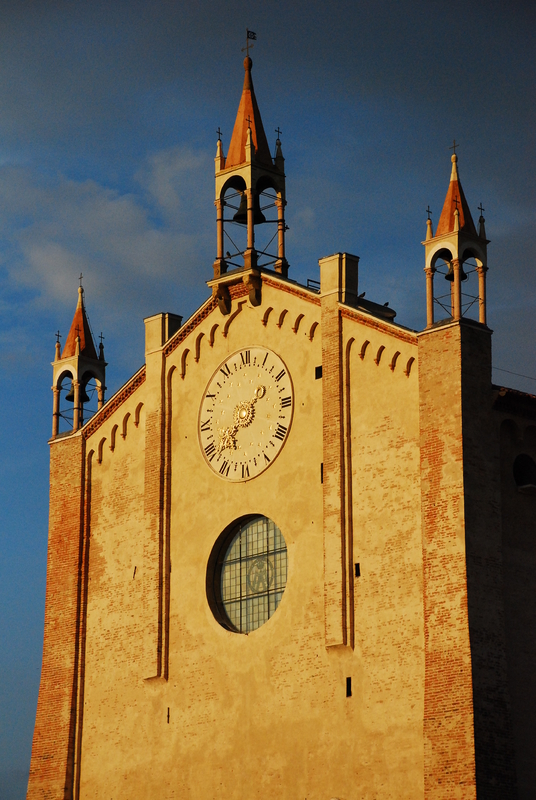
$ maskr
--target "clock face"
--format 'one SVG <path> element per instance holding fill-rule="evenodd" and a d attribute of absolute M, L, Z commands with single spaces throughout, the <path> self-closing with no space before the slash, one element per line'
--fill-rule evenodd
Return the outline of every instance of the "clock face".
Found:
<path fill-rule="evenodd" d="M 214 472 L 226 480 L 240 482 L 256 477 L 272 463 L 281 450 L 288 436 L 292 419 L 294 402 L 292 383 L 287 367 L 275 353 L 262 347 L 252 347 L 241 350 L 230 356 L 218 367 L 205 390 L 200 409 L 198 429 L 201 448 L 207 463 Z"/>

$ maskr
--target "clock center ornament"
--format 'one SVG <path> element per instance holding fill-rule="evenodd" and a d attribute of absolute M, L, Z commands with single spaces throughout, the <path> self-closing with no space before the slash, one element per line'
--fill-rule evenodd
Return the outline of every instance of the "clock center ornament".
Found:
<path fill-rule="evenodd" d="M 198 428 L 200 445 L 205 459 L 210 468 L 221 477 L 229 481 L 240 482 L 254 478 L 270 466 L 281 450 L 288 436 L 292 420 L 294 401 L 292 382 L 287 367 L 279 356 L 266 348 L 253 347 L 236 352 L 228 357 L 216 370 L 205 390 L 200 408 Z"/>

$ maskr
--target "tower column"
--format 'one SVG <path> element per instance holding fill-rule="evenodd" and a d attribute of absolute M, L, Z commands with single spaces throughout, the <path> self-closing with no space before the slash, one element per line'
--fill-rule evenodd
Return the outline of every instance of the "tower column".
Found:
<path fill-rule="evenodd" d="M 280 273 L 284 274 L 286 276 L 288 272 L 288 266 L 285 255 L 285 224 L 284 213 L 285 201 L 282 197 L 278 197 L 275 202 L 277 208 L 278 218 L 278 258 L 275 265 L 275 270 Z"/>
<path fill-rule="evenodd" d="M 97 387 L 98 409 L 99 410 L 101 409 L 104 404 L 104 391 L 105 387 L 103 385 L 99 384 Z"/>
<path fill-rule="evenodd" d="M 52 433 L 53 438 L 57 436 L 59 432 L 59 425 L 60 403 L 60 389 L 56 386 L 52 386 L 53 396 L 53 410 Z"/>
<path fill-rule="evenodd" d="M 254 193 L 252 188 L 248 188 L 246 191 L 247 201 L 247 250 L 254 250 Z"/>
<path fill-rule="evenodd" d="M 480 265 L 477 268 L 479 287 L 479 322 L 485 325 L 486 323 L 486 277 L 487 267 Z"/>
<path fill-rule="evenodd" d="M 222 261 L 223 257 L 224 236 L 223 221 L 223 202 L 221 198 L 215 201 L 217 216 L 217 259 Z"/>
<path fill-rule="evenodd" d="M 80 382 L 77 380 L 73 380 L 72 384 L 74 397 L 73 402 L 73 432 L 79 429 L 81 424 L 80 403 Z"/>
<path fill-rule="evenodd" d="M 435 269 L 433 267 L 425 268 L 426 278 L 426 286 L 427 308 L 427 326 L 428 328 L 432 326 L 434 322 L 434 303 L 433 290 Z"/>
<path fill-rule="evenodd" d="M 454 320 L 459 320 L 461 317 L 461 268 L 459 259 L 455 259 L 452 261 L 454 281 L 453 279 L 452 296 L 452 315 Z"/>

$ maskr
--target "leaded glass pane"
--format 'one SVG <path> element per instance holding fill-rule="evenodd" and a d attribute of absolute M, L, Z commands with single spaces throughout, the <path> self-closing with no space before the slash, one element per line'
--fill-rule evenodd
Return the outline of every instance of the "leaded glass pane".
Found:
<path fill-rule="evenodd" d="M 264 517 L 256 517 L 240 525 L 226 552 L 221 568 L 220 579 L 221 596 L 226 613 L 234 628 L 241 632 L 247 633 L 256 629 L 266 622 L 277 609 L 286 585 L 287 575 L 287 553 L 285 541 L 278 527 L 270 520 Z"/>

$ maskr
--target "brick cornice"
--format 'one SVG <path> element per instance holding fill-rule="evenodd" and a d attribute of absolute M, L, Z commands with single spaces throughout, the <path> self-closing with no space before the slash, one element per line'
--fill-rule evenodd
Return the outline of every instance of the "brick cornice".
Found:
<path fill-rule="evenodd" d="M 386 334 L 409 344 L 417 345 L 417 333 L 407 330 L 403 330 L 395 326 L 383 322 L 375 318 L 362 313 L 358 310 L 352 309 L 346 306 L 340 306 L 340 312 L 342 317 L 348 319 L 358 322 L 370 328 Z"/>

